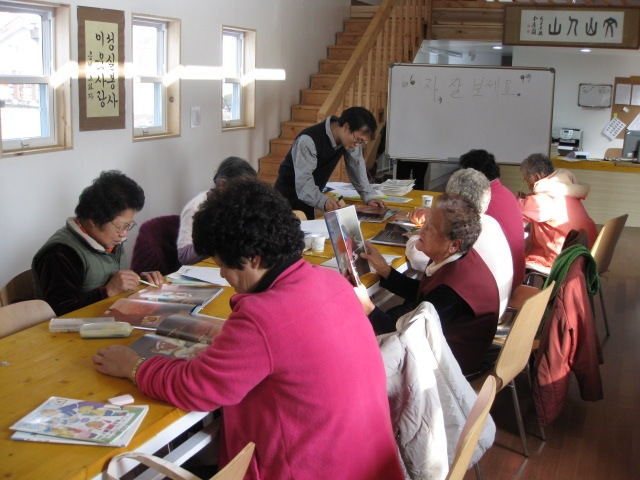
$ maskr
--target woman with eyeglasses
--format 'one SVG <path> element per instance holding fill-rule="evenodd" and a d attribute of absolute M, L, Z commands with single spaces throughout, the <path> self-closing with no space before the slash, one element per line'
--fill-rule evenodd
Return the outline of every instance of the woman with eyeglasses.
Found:
<path fill-rule="evenodd" d="M 140 276 L 128 268 L 128 260 L 123 247 L 128 232 L 135 226 L 134 215 L 143 208 L 145 199 L 143 190 L 137 183 L 117 170 L 103 171 L 81 194 L 75 210 L 75 217 L 68 218 L 65 225 L 50 237 L 35 255 L 32 264 L 32 268 L 37 296 L 48 302 L 57 315 L 61 315 L 103 299 L 135 289 L 140 281 Z M 159 271 L 141 273 L 142 279 L 159 286 L 164 278 Z"/>
<path fill-rule="evenodd" d="M 350 181 L 365 203 L 372 206 L 387 207 L 382 200 L 373 198 L 375 194 L 367 178 L 366 164 L 362 152 L 362 146 L 374 139 L 377 127 L 377 123 L 372 113 L 362 107 L 350 107 L 343 111 L 340 117 L 330 116 L 324 121 L 305 129 L 298 135 L 278 170 L 278 176 L 274 187 L 287 198 L 293 209 L 303 211 L 310 220 L 314 218 L 314 210 L 331 211 L 341 208 L 337 199 L 322 194 L 323 190 L 340 160 L 344 157 L 347 173 Z"/>

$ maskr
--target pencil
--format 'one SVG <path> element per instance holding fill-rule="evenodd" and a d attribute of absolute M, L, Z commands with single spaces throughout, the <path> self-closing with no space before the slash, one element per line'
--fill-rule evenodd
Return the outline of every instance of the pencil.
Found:
<path fill-rule="evenodd" d="M 141 279 L 139 279 L 139 282 L 146 285 L 157 288 L 159 288 L 158 285 L 151 283 Z"/>

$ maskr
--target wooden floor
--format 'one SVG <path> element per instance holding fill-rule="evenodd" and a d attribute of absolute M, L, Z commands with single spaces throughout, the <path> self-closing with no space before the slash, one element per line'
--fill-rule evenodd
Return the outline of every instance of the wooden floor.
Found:
<path fill-rule="evenodd" d="M 491 412 L 498 429 L 494 445 L 480 461 L 485 480 L 635 480 L 640 478 L 640 228 L 625 228 L 616 250 L 609 273 L 601 278 L 610 327 L 611 336 L 606 339 L 599 299 L 596 299 L 596 322 L 601 339 L 605 364 L 601 366 L 605 399 L 598 402 L 585 402 L 580 399 L 576 381 L 573 375 L 567 405 L 559 418 L 545 429 L 547 441 L 540 440 L 527 380 L 523 375 L 516 380 L 531 454 L 529 458 L 524 457 L 513 410 L 511 394 L 507 388 L 498 394 Z M 475 480 L 476 476 L 473 469 L 466 473 L 465 480 Z"/>

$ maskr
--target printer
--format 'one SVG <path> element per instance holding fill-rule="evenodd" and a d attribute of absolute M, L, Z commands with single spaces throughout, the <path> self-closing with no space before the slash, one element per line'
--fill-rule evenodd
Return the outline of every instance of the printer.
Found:
<path fill-rule="evenodd" d="M 582 147 L 582 137 L 583 133 L 581 129 L 565 128 L 552 128 L 552 142 L 557 143 L 558 153 L 561 156 L 567 156 L 568 153 L 572 151 L 580 151 Z"/>

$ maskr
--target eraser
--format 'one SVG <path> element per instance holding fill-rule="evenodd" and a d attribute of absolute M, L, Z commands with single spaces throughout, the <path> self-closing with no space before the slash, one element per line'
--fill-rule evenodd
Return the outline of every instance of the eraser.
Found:
<path fill-rule="evenodd" d="M 121 406 L 133 403 L 134 402 L 134 398 L 129 394 L 126 394 L 114 397 L 108 399 L 108 403 L 113 404 L 111 405 Z"/>

